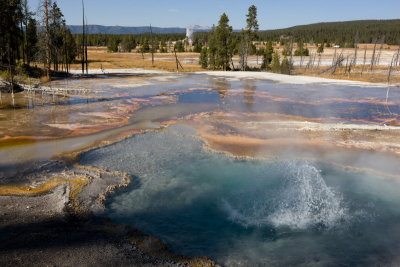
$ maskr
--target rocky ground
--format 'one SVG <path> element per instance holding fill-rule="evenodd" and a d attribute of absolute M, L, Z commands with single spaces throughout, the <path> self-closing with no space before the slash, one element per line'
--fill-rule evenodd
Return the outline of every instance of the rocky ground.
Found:
<path fill-rule="evenodd" d="M 53 162 L 38 173 L 16 172 L 13 179 L 15 183 L 24 182 L 25 186 L 11 186 L 8 180 L 7 185 L 0 185 L 0 266 L 7 266 L 213 266 L 214 262 L 201 258 L 193 259 L 171 253 L 159 239 L 144 234 L 137 230 L 127 226 L 113 224 L 106 219 L 92 215 L 103 208 L 103 204 L 106 194 L 115 189 L 128 183 L 130 179 L 125 174 L 111 173 L 77 165 L 68 167 Z"/>

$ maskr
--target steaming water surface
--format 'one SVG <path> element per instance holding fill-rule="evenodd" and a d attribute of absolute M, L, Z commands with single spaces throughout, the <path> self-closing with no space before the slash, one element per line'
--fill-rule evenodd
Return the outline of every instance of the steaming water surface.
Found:
<path fill-rule="evenodd" d="M 396 263 L 400 249 L 400 207 L 399 182 L 367 173 L 342 170 L 316 161 L 275 159 L 270 161 L 258 160 L 233 159 L 223 154 L 206 151 L 202 142 L 193 136 L 194 132 L 189 128 L 176 126 L 162 132 L 139 135 L 109 146 L 85 154 L 82 160 L 84 164 L 92 165 L 109 170 L 119 170 L 131 174 L 134 178 L 130 187 L 112 197 L 107 204 L 108 210 L 106 214 L 116 222 L 130 224 L 148 233 L 159 237 L 176 252 L 191 255 L 205 255 L 227 266 L 237 266 L 332 265 L 371 265 Z"/>
<path fill-rule="evenodd" d="M 145 232 L 159 237 L 176 252 L 194 256 L 205 255 L 226 266 L 345 265 L 374 265 L 395 264 L 400 261 L 400 185 L 397 181 L 366 172 L 357 172 L 340 169 L 313 159 L 307 160 L 292 155 L 290 160 L 283 158 L 268 160 L 234 159 L 226 155 L 206 150 L 193 129 L 181 126 L 174 126 L 162 131 L 134 136 L 118 143 L 94 150 L 83 155 L 81 163 L 105 169 L 127 172 L 133 177 L 133 183 L 125 190 L 119 191 L 108 200 L 106 216 L 117 222 L 130 224 Z M 127 128 L 136 125 L 156 125 L 160 122 L 179 119 L 187 115 L 209 111 L 284 114 L 327 122 L 379 124 L 397 118 L 395 114 L 400 114 L 400 90 L 392 90 L 386 103 L 386 88 L 348 86 L 324 84 L 281 84 L 266 80 L 214 78 L 203 74 L 188 74 L 152 81 L 152 77 L 105 77 L 101 79 L 71 80 L 68 85 L 99 90 L 91 96 L 35 96 L 30 98 L 20 95 L 12 107 L 0 98 L 0 138 L 8 136 L 65 136 L 71 131 L 51 126 L 55 123 L 59 126 L 97 124 L 107 123 L 110 114 L 117 118 L 126 118 Z M 46 147 L 37 145 L 5 148 L 0 151 L 0 167 L 15 169 L 13 162 L 21 163 L 21 156 L 26 155 L 26 164 L 53 156 Z M 391 156 L 387 162 L 372 153 L 358 157 L 358 167 L 381 165 L 385 163 L 391 174 L 398 174 L 397 159 Z M 47 146 L 57 147 L 57 153 L 106 137 L 105 133 L 68 140 L 65 144 L 57 140 Z M 63 87 L 66 81 L 56 81 L 53 86 Z"/>

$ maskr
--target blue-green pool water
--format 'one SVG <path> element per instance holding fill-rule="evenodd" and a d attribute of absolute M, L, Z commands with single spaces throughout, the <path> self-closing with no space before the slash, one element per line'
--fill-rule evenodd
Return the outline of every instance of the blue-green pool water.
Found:
<path fill-rule="evenodd" d="M 164 131 L 135 136 L 115 144 L 89 152 L 83 156 L 82 163 L 106 169 L 127 172 L 133 176 L 133 182 L 128 188 L 118 192 L 108 200 L 106 215 L 116 222 L 131 225 L 149 234 L 159 236 L 174 252 L 196 256 L 207 256 L 225 266 L 289 266 L 293 265 L 314 266 L 361 266 L 394 265 L 400 262 L 400 185 L 398 181 L 363 172 L 349 171 L 311 160 L 287 160 L 279 158 L 268 160 L 234 159 L 224 154 L 207 151 L 201 141 L 194 137 L 191 129 L 180 127 L 173 127 Z"/>

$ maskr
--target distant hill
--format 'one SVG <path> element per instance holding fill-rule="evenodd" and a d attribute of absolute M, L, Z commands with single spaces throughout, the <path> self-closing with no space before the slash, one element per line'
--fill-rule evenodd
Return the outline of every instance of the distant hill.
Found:
<path fill-rule="evenodd" d="M 265 31 L 261 31 L 259 35 L 262 40 L 278 40 L 282 37 L 288 36 L 292 36 L 296 39 L 302 39 L 306 41 L 310 41 L 312 40 L 317 43 L 328 42 L 340 44 L 344 44 L 347 42 L 353 42 L 358 34 L 358 42 L 363 43 L 373 43 L 376 39 L 379 43 L 384 37 L 384 42 L 390 44 L 397 44 L 400 40 L 400 19 L 395 19 L 393 20 L 364 20 L 352 21 L 336 22 L 318 23 L 306 25 L 295 26 L 289 28 Z"/>
<path fill-rule="evenodd" d="M 90 34 L 135 34 L 150 33 L 150 27 L 148 26 L 135 27 L 113 26 L 91 25 L 87 25 L 87 33 Z M 171 27 L 171 28 L 152 27 L 152 31 L 156 34 L 175 33 L 186 33 L 186 28 Z M 82 25 L 68 25 L 69 28 L 73 34 L 78 34 L 82 33 Z"/>
<path fill-rule="evenodd" d="M 312 41 L 316 43 L 335 43 L 344 46 L 354 45 L 355 40 L 358 35 L 358 43 L 366 43 L 381 42 L 384 37 L 384 42 L 388 44 L 399 44 L 400 38 L 400 19 L 392 20 L 361 20 L 355 21 L 333 22 L 317 23 L 313 24 L 296 26 L 282 29 L 262 31 L 259 32 L 260 41 L 278 41 L 286 37 L 290 36 L 294 37 L 295 41 L 302 40 L 306 42 Z M 108 34 L 112 35 L 135 34 L 150 33 L 150 26 L 135 27 L 113 26 L 87 25 L 88 34 Z M 158 34 L 186 34 L 186 28 L 174 27 L 169 28 L 157 27 L 152 27 L 153 33 Z M 196 33 L 194 39 L 207 40 L 210 27 L 203 27 L 196 25 L 188 27 L 192 27 Z M 72 33 L 77 34 L 82 33 L 82 26 L 76 25 L 69 26 Z M 241 30 L 234 30 L 235 33 Z"/>

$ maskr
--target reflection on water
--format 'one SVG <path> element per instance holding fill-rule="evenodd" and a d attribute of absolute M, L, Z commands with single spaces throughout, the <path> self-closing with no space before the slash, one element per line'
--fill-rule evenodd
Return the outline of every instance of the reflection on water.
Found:
<path fill-rule="evenodd" d="M 134 117 L 134 112 L 140 107 L 176 103 L 176 105 L 201 103 L 206 104 L 220 104 L 219 108 L 224 111 L 236 111 L 257 113 L 262 112 L 276 113 L 300 116 L 307 118 L 321 119 L 325 121 L 383 123 L 397 118 L 395 114 L 400 114 L 400 91 L 392 90 L 388 103 L 386 103 L 386 88 L 346 86 L 319 84 L 297 85 L 280 84 L 269 81 L 249 79 L 237 80 L 210 77 L 200 74 L 176 75 L 172 74 L 166 77 L 148 76 L 108 77 L 103 78 L 76 80 L 61 80 L 53 82 L 53 87 L 83 88 L 93 90 L 84 95 L 70 95 L 26 92 L 17 94 L 13 103 L 9 94 L 2 94 L 0 109 L 0 138 L 6 136 L 65 136 L 69 134 L 68 128 L 61 125 L 92 125 L 109 123 L 108 119 L 114 116 L 128 118 Z M 103 119 L 97 117 L 88 117 L 87 113 L 96 114 L 103 114 Z M 165 97 L 157 100 L 153 97 Z M 55 124 L 59 127 L 48 127 Z M 176 101 L 171 99 L 177 97 Z M 115 122 L 125 124 L 125 122 Z"/>
<path fill-rule="evenodd" d="M 166 131 L 136 136 L 115 144 L 84 154 L 82 163 L 106 169 L 128 172 L 135 178 L 131 186 L 110 199 L 106 215 L 120 223 L 127 223 L 161 238 L 176 252 L 192 255 L 206 255 L 227 266 L 344 265 L 365 265 L 388 264 L 396 262 L 400 248 L 398 241 L 400 237 L 400 182 L 392 180 L 383 179 L 369 173 L 348 171 L 328 166 L 314 161 L 277 159 L 272 161 L 260 160 L 234 159 L 225 155 L 204 151 L 202 142 L 191 136 L 195 133 L 189 128 L 173 127 Z"/>
<path fill-rule="evenodd" d="M 244 94 L 243 92 L 244 98 L 244 102 L 247 108 L 248 113 L 249 112 L 253 112 L 253 106 L 255 102 L 255 93 L 257 88 L 256 83 L 254 80 L 250 79 L 247 79 L 242 81 L 243 85 Z"/>
<path fill-rule="evenodd" d="M 197 133 L 191 128 L 172 126 L 162 131 L 138 135 L 115 144 L 86 153 L 82 158 L 83 163 L 105 169 L 127 172 L 135 178 L 131 186 L 109 200 L 107 215 L 116 221 L 131 224 L 149 233 L 160 237 L 177 252 L 192 255 L 207 255 L 228 266 L 287 265 L 374 265 L 396 262 L 400 248 L 400 204 L 399 183 L 372 172 L 345 170 L 321 163 L 323 161 L 362 168 L 367 167 L 394 175 L 399 174 L 398 159 L 391 154 L 361 153 L 359 149 L 350 154 L 345 146 L 362 139 L 367 143 L 367 148 L 380 137 L 388 143 L 392 137 L 398 139 L 396 130 L 380 136 L 376 132 L 364 140 L 364 136 L 350 135 L 349 131 L 322 130 L 323 124 L 315 126 L 302 123 L 309 119 L 322 122 L 330 122 L 379 124 L 396 121 L 396 115 L 400 113 L 400 91 L 393 90 L 386 104 L 386 88 L 363 87 L 322 84 L 280 84 L 265 80 L 212 78 L 204 74 L 166 75 L 168 76 L 109 76 L 93 79 L 54 81 L 53 87 L 83 88 L 93 90 L 84 95 L 42 94 L 25 92 L 16 95 L 15 99 L 3 94 L 0 98 L 0 183 L 8 183 L 23 164 L 35 169 L 34 161 L 47 161 L 56 154 L 85 147 L 123 131 L 156 128 L 182 121 L 197 126 L 206 139 L 217 147 L 235 146 L 233 151 L 240 152 L 269 150 L 276 158 L 272 160 L 235 159 L 205 150 L 203 142 L 193 137 Z M 310 129 L 298 132 L 300 127 Z M 342 150 L 331 149 L 339 146 Z"/>

